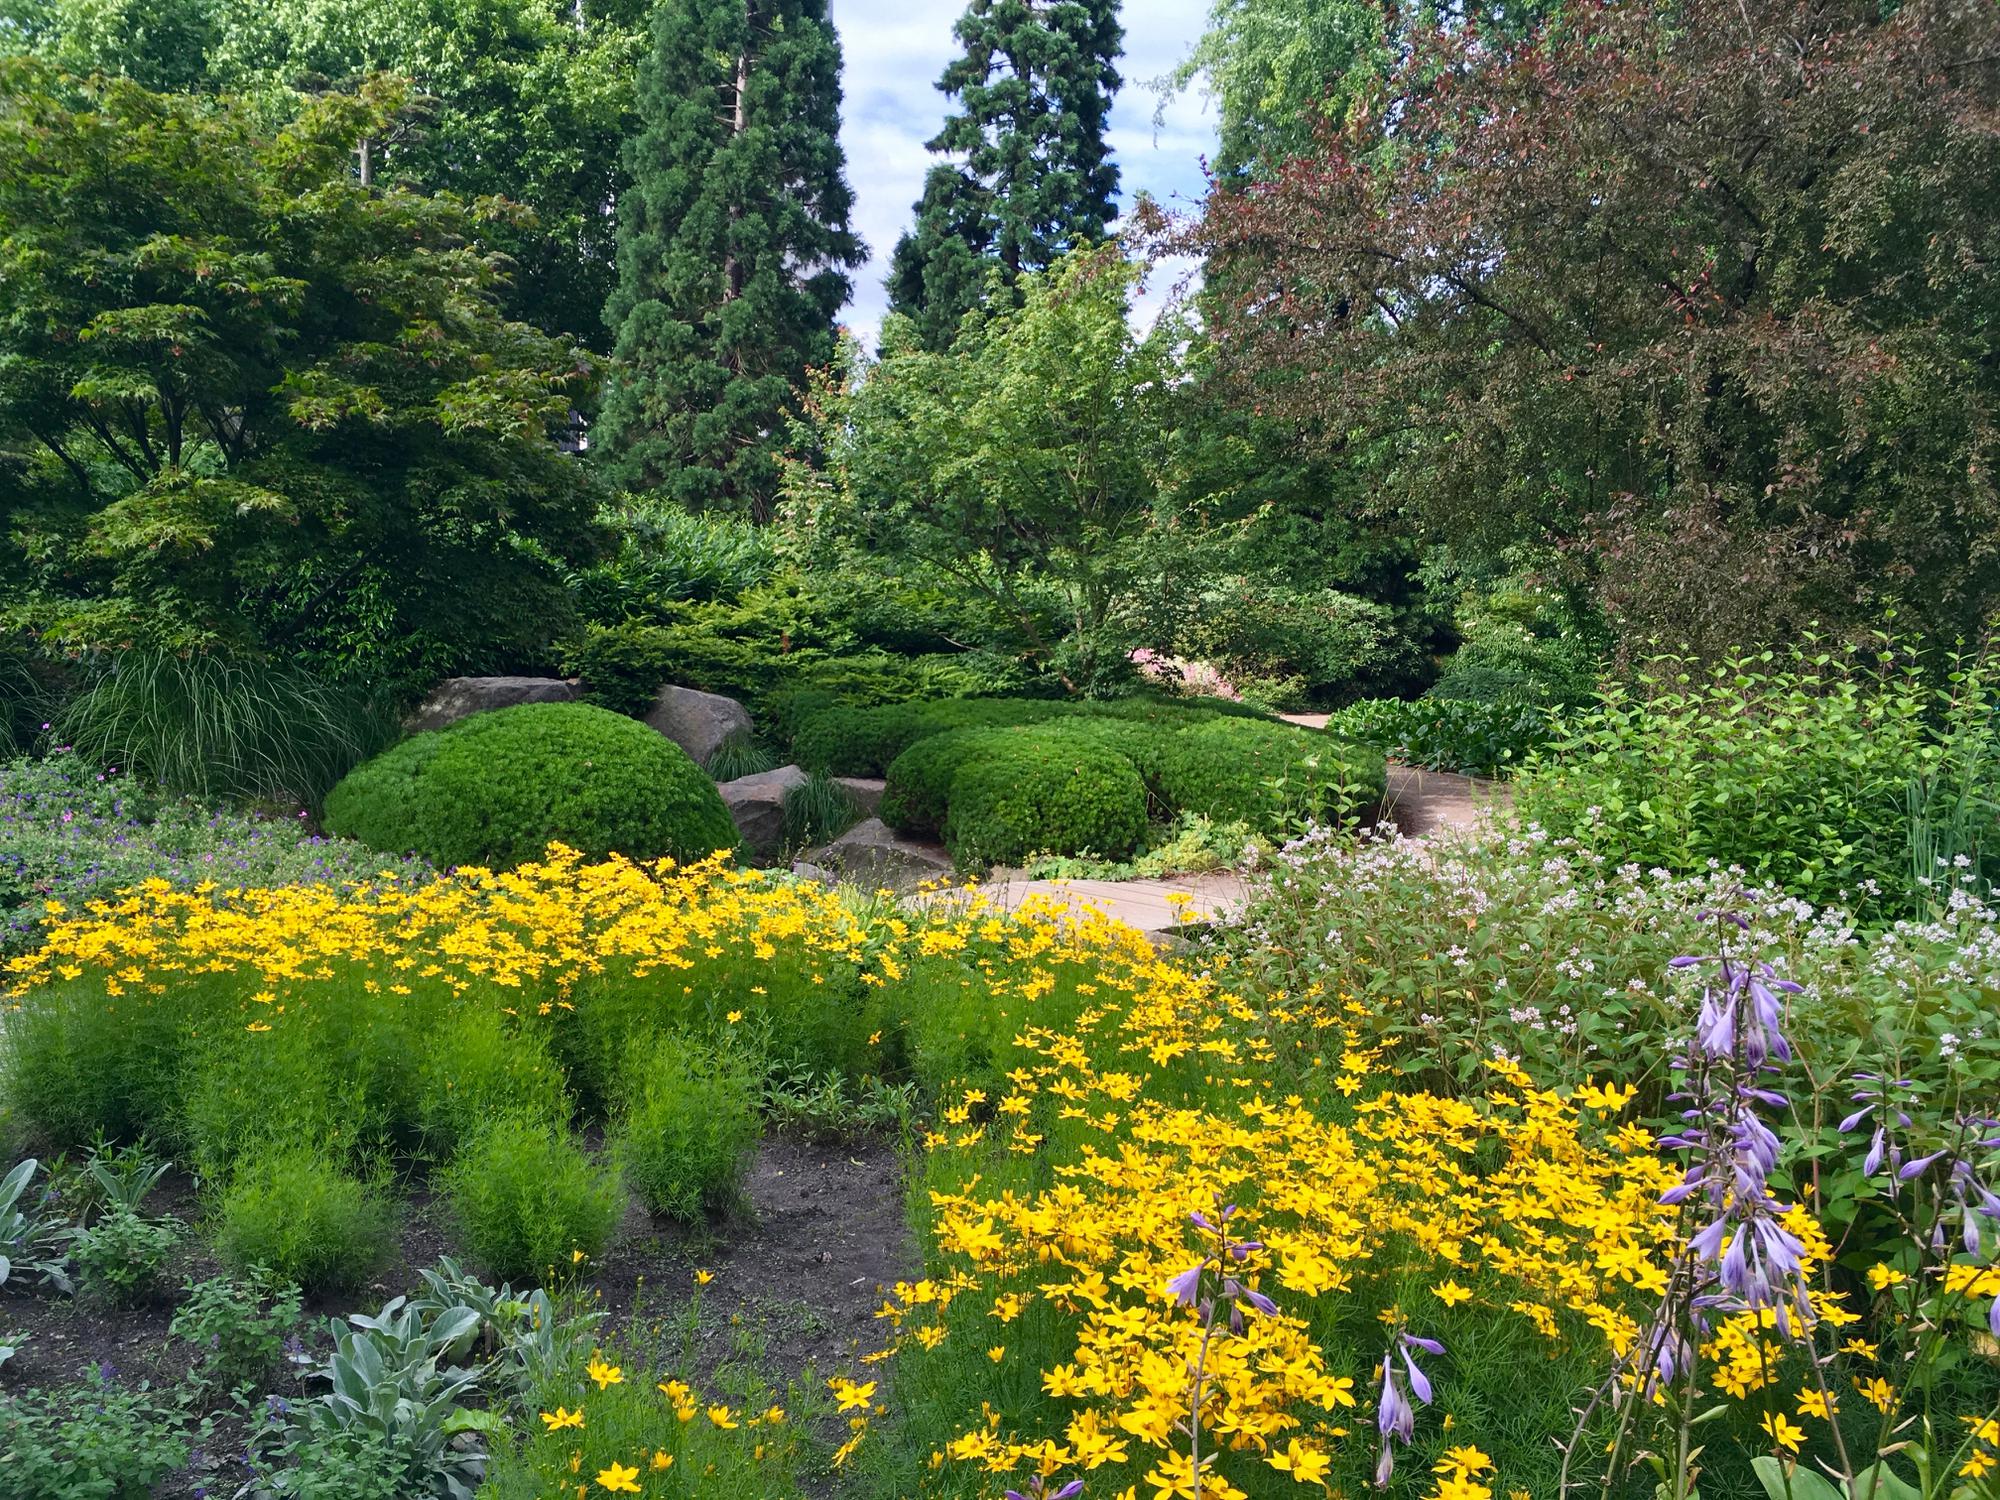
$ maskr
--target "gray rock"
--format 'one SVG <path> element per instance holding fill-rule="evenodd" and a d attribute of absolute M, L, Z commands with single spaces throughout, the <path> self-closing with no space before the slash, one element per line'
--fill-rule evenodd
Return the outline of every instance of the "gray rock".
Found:
<path fill-rule="evenodd" d="M 835 783 L 847 791 L 853 799 L 863 818 L 872 818 L 877 815 L 883 796 L 886 784 L 883 778 L 838 776 L 831 778 Z"/>
<path fill-rule="evenodd" d="M 472 715 L 526 703 L 567 702 L 578 700 L 582 689 L 578 680 L 524 676 L 496 676 L 488 677 L 456 677 L 445 680 L 407 719 L 404 726 L 411 733 L 440 729 Z"/>
<path fill-rule="evenodd" d="M 793 789 L 806 783 L 808 776 L 798 766 L 787 766 L 770 771 L 751 775 L 718 784 L 718 790 L 742 837 L 747 852 L 758 861 L 769 861 L 783 850 L 784 798 Z"/>
<path fill-rule="evenodd" d="M 672 685 L 663 685 L 645 721 L 649 726 L 681 746 L 698 764 L 705 764 L 723 742 L 734 734 L 750 734 L 753 725 L 747 710 L 735 699 Z"/>
<path fill-rule="evenodd" d="M 949 877 L 954 869 L 952 859 L 942 846 L 899 836 L 878 819 L 872 817 L 856 825 L 830 843 L 807 853 L 801 863 L 870 889 L 886 888 L 899 892 L 908 892 L 926 883 Z"/>

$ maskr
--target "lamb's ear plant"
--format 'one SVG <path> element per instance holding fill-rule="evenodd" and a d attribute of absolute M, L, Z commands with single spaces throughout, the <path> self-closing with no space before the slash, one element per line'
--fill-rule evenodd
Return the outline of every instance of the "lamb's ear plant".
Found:
<path fill-rule="evenodd" d="M 72 1226 L 59 1214 L 46 1189 L 35 1190 L 32 1183 L 41 1166 L 37 1158 L 27 1158 L 16 1164 L 0 1182 L 0 1289 L 25 1275 L 34 1275 L 42 1284 L 66 1293 L 74 1290 L 68 1266 Z"/>

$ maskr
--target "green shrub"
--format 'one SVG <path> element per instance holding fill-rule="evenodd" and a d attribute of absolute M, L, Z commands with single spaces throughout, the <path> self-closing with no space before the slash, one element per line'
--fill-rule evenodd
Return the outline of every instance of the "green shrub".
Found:
<path fill-rule="evenodd" d="M 1001 732 L 987 729 L 964 729 L 923 737 L 904 749 L 887 768 L 886 782 L 878 815 L 890 828 L 902 833 L 926 836 L 936 835 L 945 825 L 952 783 L 965 766 L 991 752 L 1002 742 Z"/>
<path fill-rule="evenodd" d="M 572 1111 L 563 1069 L 552 1056 L 542 1032 L 514 1023 L 493 1008 L 473 1007 L 458 1013 L 428 1036 L 416 1070 L 420 1082 L 419 1122 L 425 1146 L 438 1159 L 448 1158 L 498 1114 L 512 1113 L 555 1124 L 568 1120 Z"/>
<path fill-rule="evenodd" d="M 601 624 L 657 617 L 663 605 L 692 601 L 733 600 L 769 579 L 777 571 L 778 561 L 771 534 L 744 519 L 711 513 L 691 513 L 677 503 L 649 495 L 627 495 L 603 509 L 599 519 L 619 536 L 617 551 L 609 558 L 568 578 L 581 615 Z"/>
<path fill-rule="evenodd" d="M 190 1049 L 189 1017 L 176 1006 L 109 1003 L 100 986 L 81 979 L 34 992 L 6 1020 L 6 1046 L 0 1049 L 0 1096 L 19 1122 L 42 1140 L 59 1147 L 83 1146 L 99 1134 L 127 1141 L 148 1133 L 162 1139 L 177 1115 L 183 1062 Z"/>
<path fill-rule="evenodd" d="M 144 1390 L 124 1390 L 101 1375 L 69 1389 L 0 1396 L 0 1500 L 146 1500 L 161 1482 L 186 1465 L 191 1448 L 183 1416 Z"/>
<path fill-rule="evenodd" d="M 1036 731 L 1007 736 L 964 765 L 950 784 L 943 837 L 955 860 L 964 865 L 1016 864 L 1037 853 L 1071 854 L 1087 850 L 1114 859 L 1132 851 L 1146 828 L 1146 788 L 1133 764 L 1117 753 L 1058 732 Z"/>
<path fill-rule="evenodd" d="M 527 704 L 473 716 L 440 731 L 416 735 L 352 772 L 327 798 L 327 826 L 384 850 L 413 850 L 437 865 L 511 866 L 540 856 L 555 839 L 596 857 L 615 852 L 643 860 L 664 855 L 690 860 L 735 845 L 737 834 L 712 780 L 671 741 L 640 724 L 586 704 Z"/>
<path fill-rule="evenodd" d="M 1332 715 L 1325 729 L 1328 735 L 1376 747 L 1398 762 L 1430 769 L 1488 776 L 1507 773 L 1548 740 L 1551 716 L 1541 708 L 1517 700 L 1477 701 L 1426 697 L 1418 700 L 1376 699 L 1354 704 Z"/>
<path fill-rule="evenodd" d="M 671 1035 L 636 1047 L 628 1069 L 617 1150 L 627 1178 L 649 1210 L 658 1215 L 689 1222 L 729 1204 L 738 1193 L 744 1169 L 759 1137 L 755 1082 L 739 1059 L 690 1037 Z"/>
<path fill-rule="evenodd" d="M 1949 884 L 2000 874 L 2000 802 L 1992 790 L 2000 763 L 2000 658 L 1928 662 L 1881 639 L 1866 645 L 1830 650 L 1817 641 L 1706 666 L 1673 655 L 1654 658 L 1631 681 L 1608 683 L 1589 707 L 1560 720 L 1552 742 L 1517 781 L 1517 810 L 1555 835 L 1575 837 L 1606 859 L 1689 873 L 1716 861 L 1820 904 L 1847 904 L 1869 917 L 1908 915 L 1941 902 Z"/>
<path fill-rule="evenodd" d="M 567 1276 L 575 1265 L 600 1254 L 623 1212 L 624 1194 L 617 1170 L 596 1165 L 561 1126 L 526 1115 L 508 1113 L 493 1121 L 461 1151 L 445 1175 L 446 1191 L 468 1253 L 490 1276 L 511 1281 L 551 1280 Z"/>
<path fill-rule="evenodd" d="M 206 653 L 180 654 L 135 646 L 103 657 L 86 687 L 58 712 L 51 728 L 55 743 L 66 745 L 86 761 L 136 774 L 172 792 L 204 797 L 265 798 L 312 806 L 352 767 L 393 737 L 394 724 L 384 705 L 299 672 L 255 661 Z"/>
<path fill-rule="evenodd" d="M 310 1293 L 353 1290 L 365 1281 L 389 1254 L 395 1234 L 391 1211 L 380 1191 L 328 1158 L 315 1144 L 275 1145 L 244 1163 L 224 1191 L 217 1215 L 216 1251 L 238 1273 L 259 1268 Z"/>
<path fill-rule="evenodd" d="M 119 1305 L 143 1301 L 157 1286 L 168 1259 L 177 1242 L 176 1226 L 170 1221 L 150 1219 L 121 1207 L 105 1214 L 75 1236 L 69 1252 L 78 1289 Z"/>
<path fill-rule="evenodd" d="M 1347 744 L 1320 733 L 1287 725 L 1241 719 L 1217 719 L 1189 726 L 1170 740 L 1160 774 L 1160 789 L 1171 808 L 1225 822 L 1244 822 L 1254 831 L 1276 837 L 1309 820 L 1325 824 L 1354 817 L 1380 803 L 1386 784 L 1384 760 L 1379 751 Z"/>
<path fill-rule="evenodd" d="M 1301 589 L 1259 580 L 1236 578 L 1205 591 L 1176 634 L 1174 649 L 1181 657 L 1215 663 L 1240 691 L 1255 686 L 1273 703 L 1333 702 L 1417 680 L 1422 658 L 1415 642 L 1399 628 L 1395 611 L 1381 603 L 1331 589 Z"/>
<path fill-rule="evenodd" d="M 253 1266 L 243 1277 L 218 1277 L 186 1284 L 186 1294 L 170 1325 L 170 1334 L 192 1348 L 195 1377 L 209 1387 L 232 1391 L 246 1386 L 261 1387 L 278 1363 L 285 1339 L 297 1324 L 301 1307 L 299 1289 Z"/>

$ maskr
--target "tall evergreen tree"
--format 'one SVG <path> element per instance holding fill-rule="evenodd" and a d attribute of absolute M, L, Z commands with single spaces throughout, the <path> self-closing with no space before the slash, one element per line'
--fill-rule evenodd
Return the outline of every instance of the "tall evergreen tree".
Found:
<path fill-rule="evenodd" d="M 1118 173 L 1105 138 L 1111 103 L 1121 80 L 1114 65 L 1123 45 L 1117 0 L 972 0 L 954 30 L 965 51 L 944 72 L 937 87 L 960 104 L 927 149 L 948 158 L 931 168 L 914 224 L 896 247 L 889 283 L 892 309 L 912 318 L 924 343 L 935 350 L 948 345 L 964 313 L 977 304 L 995 267 L 1010 285 L 1021 272 L 1046 269 L 1076 245 L 1103 237 L 1114 215 Z"/>
<path fill-rule="evenodd" d="M 807 368 L 833 358 L 834 316 L 852 290 L 849 271 L 864 255 L 849 225 L 852 199 L 838 137 L 840 50 L 825 0 L 663 0 L 654 13 L 652 50 L 639 78 L 641 130 L 626 145 L 630 187 L 619 203 L 619 280 L 605 313 L 615 338 L 614 365 L 596 436 L 616 479 L 631 488 L 663 491 L 687 506 L 764 514 L 778 487 L 777 454 Z"/>

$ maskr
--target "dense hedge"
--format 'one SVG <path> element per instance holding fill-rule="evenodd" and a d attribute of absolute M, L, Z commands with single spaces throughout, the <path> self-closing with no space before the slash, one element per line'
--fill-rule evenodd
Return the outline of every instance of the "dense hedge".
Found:
<path fill-rule="evenodd" d="M 1220 718 L 1189 726 L 1169 738 L 1159 779 L 1160 792 L 1174 810 L 1200 813 L 1222 822 L 1242 821 L 1258 832 L 1280 836 L 1301 820 L 1329 821 L 1358 815 L 1380 804 L 1386 785 L 1384 758 L 1379 751 L 1346 743 L 1318 732 L 1280 723 Z"/>
<path fill-rule="evenodd" d="M 1137 848 L 1146 828 L 1146 794 L 1138 772 L 1124 756 L 1051 726 L 990 735 L 965 758 L 950 783 L 942 837 L 959 865 L 1020 864 L 1033 854 L 1092 854 L 1115 860 Z"/>
<path fill-rule="evenodd" d="M 1027 810 L 1042 793 L 1043 780 L 1032 771 L 1038 756 L 1047 766 L 1106 766 L 1108 755 L 1131 771 L 1141 790 L 1141 813 L 1164 818 L 1183 812 L 1248 824 L 1259 833 L 1282 834 L 1301 820 L 1358 816 L 1381 801 L 1385 770 L 1380 752 L 1295 726 L 1163 701 L 1131 700 L 1108 704 L 1032 703 L 1015 700 L 971 700 L 821 715 L 799 737 L 807 752 L 841 767 L 887 764 L 882 819 L 906 834 L 944 833 L 955 854 L 1013 863 L 1021 857 L 1017 832 L 1033 828 L 1042 840 L 1024 851 L 1058 854 L 1084 849 L 1112 858 L 1123 826 L 1123 792 L 1104 791 L 1105 806 L 1119 805 L 1117 819 L 1090 809 L 1078 814 L 1077 825 L 1041 823 Z M 977 783 L 1006 826 L 981 836 L 966 801 L 971 771 L 991 763 L 1003 768 Z M 999 795 L 1003 775 L 1019 776 L 1035 789 L 1011 801 Z"/>
<path fill-rule="evenodd" d="M 556 839 L 595 857 L 614 852 L 638 858 L 696 858 L 736 844 L 736 829 L 712 782 L 679 747 L 644 725 L 603 709 L 581 704 L 528 704 L 472 716 L 442 730 L 412 736 L 349 774 L 327 798 L 326 826 L 384 851 L 414 852 L 435 864 L 507 867 L 538 856 Z"/>

